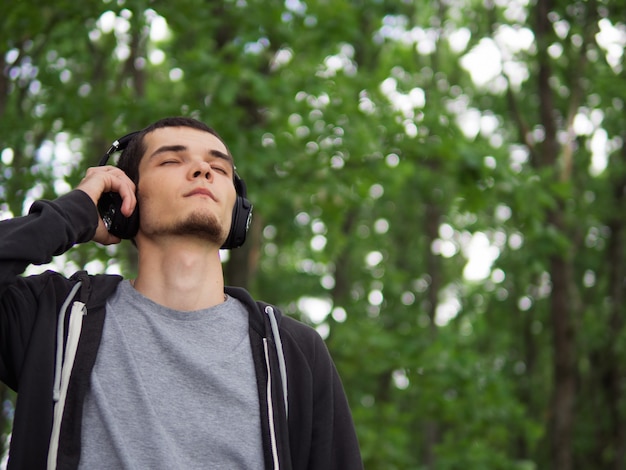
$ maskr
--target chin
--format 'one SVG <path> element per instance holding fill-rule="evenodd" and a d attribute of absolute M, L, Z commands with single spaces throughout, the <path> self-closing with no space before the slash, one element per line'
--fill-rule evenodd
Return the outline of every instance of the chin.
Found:
<path fill-rule="evenodd" d="M 200 238 L 219 245 L 222 245 L 227 236 L 225 232 L 223 224 L 212 214 L 200 213 L 195 212 L 183 219 L 175 222 L 167 226 L 163 226 L 155 227 L 151 232 L 155 235 L 166 235 L 189 236 Z"/>

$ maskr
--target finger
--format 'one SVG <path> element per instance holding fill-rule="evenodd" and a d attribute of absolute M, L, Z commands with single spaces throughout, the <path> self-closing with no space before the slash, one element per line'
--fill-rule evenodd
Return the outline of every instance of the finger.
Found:
<path fill-rule="evenodd" d="M 137 202 L 135 193 L 136 189 L 134 183 L 127 178 L 127 181 L 123 181 L 117 191 L 122 199 L 122 203 L 121 210 L 124 215 L 128 217 L 132 214 L 136 206 Z"/>
<path fill-rule="evenodd" d="M 112 166 L 104 166 L 100 167 L 93 167 L 88 169 L 85 176 L 78 187 L 87 193 L 97 205 L 102 193 L 109 192 L 115 192 L 119 194 L 122 199 L 122 204 L 121 211 L 127 217 L 131 215 L 136 205 L 135 189 L 136 189 L 134 182 L 119 168 Z"/>

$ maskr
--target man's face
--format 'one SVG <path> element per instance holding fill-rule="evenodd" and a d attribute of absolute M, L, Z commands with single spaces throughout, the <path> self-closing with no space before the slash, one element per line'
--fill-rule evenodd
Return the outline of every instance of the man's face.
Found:
<path fill-rule="evenodd" d="M 188 235 L 205 239 L 220 246 L 227 237 L 232 220 L 232 213 L 236 198 L 236 194 L 233 182 L 233 163 L 225 146 L 220 139 L 208 132 L 188 127 L 167 127 L 154 130 L 145 136 L 145 152 L 139 165 L 138 199 L 140 207 L 140 227 L 138 236 L 154 237 L 173 235 Z"/>

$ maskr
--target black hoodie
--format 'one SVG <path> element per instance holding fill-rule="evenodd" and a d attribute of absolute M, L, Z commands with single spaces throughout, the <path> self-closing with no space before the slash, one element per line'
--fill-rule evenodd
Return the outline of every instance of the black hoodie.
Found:
<path fill-rule="evenodd" d="M 53 201 L 38 201 L 32 205 L 29 215 L 0 222 L 0 380 L 18 392 L 10 449 L 8 469 L 77 468 L 80 455 L 82 407 L 97 354 L 106 313 L 104 304 L 123 278 L 111 275 L 89 275 L 82 271 L 69 278 L 51 271 L 23 278 L 22 273 L 30 264 L 45 264 L 75 245 L 92 240 L 99 219 L 94 204 L 84 192 L 76 190 Z M 275 307 L 256 301 L 242 288 L 227 287 L 225 292 L 243 302 L 249 312 L 249 334 L 257 380 L 266 469 L 350 470 L 362 468 L 360 452 L 350 411 L 339 376 L 322 339 L 312 328 L 281 314 Z M 68 334 L 70 330 L 80 331 L 74 356 Z M 78 311 L 78 330 L 71 325 L 72 310 Z M 55 406 L 58 421 L 54 425 Z M 59 383 L 63 392 L 59 395 Z"/>

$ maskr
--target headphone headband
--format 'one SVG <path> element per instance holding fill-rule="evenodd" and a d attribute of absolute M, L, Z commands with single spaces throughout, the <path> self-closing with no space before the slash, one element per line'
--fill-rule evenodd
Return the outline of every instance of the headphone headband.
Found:
<path fill-rule="evenodd" d="M 102 166 L 106 165 L 109 159 L 112 154 L 118 151 L 123 151 L 127 147 L 130 142 L 140 131 L 135 131 L 121 137 L 113 142 L 108 150 L 99 161 L 98 166 Z"/>

